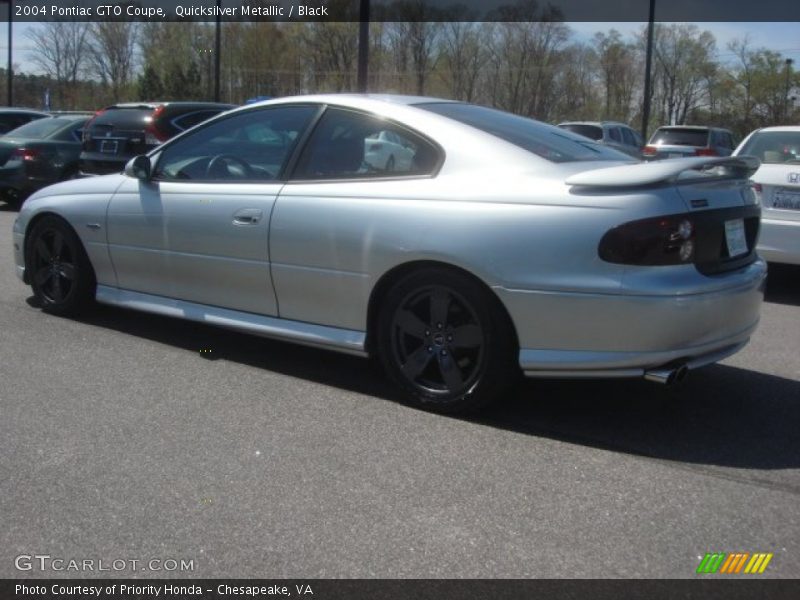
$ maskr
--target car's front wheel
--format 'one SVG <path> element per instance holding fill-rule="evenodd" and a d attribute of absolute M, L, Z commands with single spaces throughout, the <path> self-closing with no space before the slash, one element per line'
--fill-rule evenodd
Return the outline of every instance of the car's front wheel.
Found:
<path fill-rule="evenodd" d="M 413 403 L 431 410 L 450 413 L 471 411 L 481 407 L 500 396 L 518 372 L 515 355 L 516 345 L 513 328 L 498 301 L 485 286 L 466 275 L 446 269 L 431 268 L 418 271 L 398 281 L 386 295 L 379 314 L 377 340 L 380 358 L 390 378 L 406 392 Z"/>
<path fill-rule="evenodd" d="M 95 279 L 94 272 L 79 238 L 68 224 L 59 217 L 46 216 L 34 224 L 26 239 L 26 268 L 30 270 L 31 287 L 43 310 L 58 315 L 74 315 L 87 307 L 93 300 L 95 288 Z"/>

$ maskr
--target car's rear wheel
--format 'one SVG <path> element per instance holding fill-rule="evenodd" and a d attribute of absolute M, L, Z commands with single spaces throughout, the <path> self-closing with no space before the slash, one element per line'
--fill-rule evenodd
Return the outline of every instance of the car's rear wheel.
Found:
<path fill-rule="evenodd" d="M 466 275 L 446 269 L 428 268 L 414 273 L 397 282 L 387 293 L 379 314 L 377 336 L 378 352 L 388 376 L 403 389 L 414 404 L 440 412 L 466 412 L 480 408 L 501 395 L 518 371 L 515 365 L 515 336 L 508 318 L 497 300 L 485 286 Z"/>
<path fill-rule="evenodd" d="M 44 311 L 64 316 L 77 314 L 92 304 L 95 288 L 95 279 L 94 272 L 79 238 L 68 224 L 59 217 L 47 216 L 36 222 L 26 239 L 26 268 L 30 270 L 31 288 Z"/>

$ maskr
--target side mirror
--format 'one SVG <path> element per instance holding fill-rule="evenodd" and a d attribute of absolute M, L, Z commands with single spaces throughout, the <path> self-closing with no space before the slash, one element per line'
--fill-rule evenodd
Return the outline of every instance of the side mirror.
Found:
<path fill-rule="evenodd" d="M 151 177 L 151 165 L 150 158 L 145 155 L 138 155 L 130 160 L 126 165 L 124 171 L 125 175 L 144 181 L 149 181 Z"/>

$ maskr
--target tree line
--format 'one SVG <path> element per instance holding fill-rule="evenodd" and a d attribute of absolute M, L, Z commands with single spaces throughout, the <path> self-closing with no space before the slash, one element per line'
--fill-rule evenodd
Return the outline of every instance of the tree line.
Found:
<path fill-rule="evenodd" d="M 641 127 L 646 30 L 626 36 L 613 29 L 598 33 L 588 41 L 579 41 L 566 23 L 546 9 L 538 12 L 535 20 L 476 23 L 421 20 L 417 14 L 413 20 L 370 24 L 368 88 L 372 91 L 429 95 L 484 104 L 550 122 L 569 120 L 617 120 Z M 40 74 L 15 73 L 15 104 L 40 108 L 47 89 L 53 110 L 95 109 L 119 101 L 152 100 L 212 100 L 214 89 L 214 23 L 75 23 L 40 23 L 29 31 L 31 46 L 28 57 Z M 756 127 L 799 122 L 800 103 L 794 102 L 800 80 L 792 62 L 776 51 L 755 47 L 746 36 L 718 49 L 715 35 L 692 24 L 656 24 L 652 68 L 652 104 L 649 130 L 664 124 L 702 124 L 729 127 L 741 137 Z M 323 92 L 356 91 L 358 23 L 299 23 L 239 22 L 223 24 L 220 78 L 222 101 L 240 104 L 249 98 Z"/>

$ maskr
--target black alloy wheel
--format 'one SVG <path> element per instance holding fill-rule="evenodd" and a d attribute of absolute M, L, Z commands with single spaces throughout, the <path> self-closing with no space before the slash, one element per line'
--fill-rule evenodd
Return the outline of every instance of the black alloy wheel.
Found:
<path fill-rule="evenodd" d="M 30 279 L 33 293 L 45 311 L 61 315 L 69 315 L 76 314 L 90 304 L 94 296 L 95 282 L 94 273 L 78 237 L 66 222 L 56 216 L 47 216 L 36 222 L 26 238 L 26 270 L 30 268 Z"/>
<path fill-rule="evenodd" d="M 482 284 L 458 272 L 442 269 L 425 269 L 402 280 L 389 292 L 379 320 L 378 345 L 382 361 L 390 377 L 406 391 L 414 403 L 441 412 L 462 412 L 477 409 L 497 397 L 514 378 L 515 366 L 515 346 L 513 329 L 499 303 Z"/>

